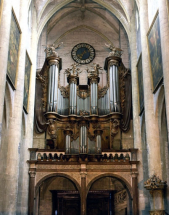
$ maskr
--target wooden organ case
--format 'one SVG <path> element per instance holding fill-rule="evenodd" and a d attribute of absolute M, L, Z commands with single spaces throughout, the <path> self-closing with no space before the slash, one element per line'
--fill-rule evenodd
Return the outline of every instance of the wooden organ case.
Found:
<path fill-rule="evenodd" d="M 98 84 L 100 80 L 99 75 L 101 68 L 98 64 L 93 64 L 93 68 L 87 69 L 88 76 L 87 77 L 86 85 L 79 85 L 79 81 L 80 65 L 73 64 L 71 68 L 66 69 L 67 80 L 68 84 L 66 87 L 60 85 L 60 78 L 61 60 L 56 52 L 52 48 L 48 48 L 47 55 L 44 65 L 41 71 L 37 73 L 36 86 L 35 126 L 38 133 L 46 132 L 46 149 L 57 149 L 65 152 L 65 154 L 100 154 L 104 151 L 111 150 L 122 150 L 121 137 L 122 132 L 126 132 L 129 130 L 131 115 L 131 79 L 130 70 L 125 68 L 121 58 L 122 50 L 114 48 L 105 61 L 104 69 L 107 71 L 107 85 L 101 88 Z"/>
<path fill-rule="evenodd" d="M 111 51 L 109 55 L 105 60 L 104 68 L 106 76 L 106 84 L 103 88 L 99 85 L 102 69 L 99 64 L 95 64 L 90 68 L 86 68 L 86 84 L 81 84 L 80 80 L 81 74 L 81 66 L 76 64 L 65 70 L 65 74 L 67 79 L 67 86 L 61 86 L 60 76 L 60 72 L 62 68 L 62 60 L 58 55 L 53 45 L 46 48 L 46 58 L 42 69 L 37 72 L 36 81 L 35 116 L 35 132 L 40 134 L 45 133 L 45 148 L 30 148 L 29 172 L 30 176 L 29 199 L 29 214 L 39 214 L 38 210 L 44 205 L 40 203 L 40 190 L 44 190 L 46 179 L 61 177 L 70 179 L 76 186 L 76 190 L 80 203 L 79 210 L 81 215 L 89 214 L 89 208 L 97 207 L 97 197 L 101 199 L 105 194 L 109 198 L 111 193 L 114 200 L 117 195 L 120 201 L 111 200 L 108 204 L 112 201 L 113 208 L 108 207 L 109 214 L 115 215 L 119 214 L 123 215 L 130 214 L 131 210 L 134 214 L 138 214 L 137 171 L 137 149 L 133 149 L 133 144 L 129 147 L 123 147 L 123 135 L 131 132 L 130 126 L 132 118 L 131 113 L 131 75 L 130 70 L 125 68 L 121 58 L 122 50 L 110 46 Z M 90 190 L 92 183 L 103 177 L 108 177 L 108 179 L 118 181 L 124 185 L 123 189 L 112 188 L 112 190 Z M 59 190 L 52 189 L 54 201 L 55 194 L 60 195 L 61 200 L 65 198 L 64 193 L 71 199 L 74 191 L 64 191 L 61 195 Z M 54 210 L 61 207 L 52 204 Z M 54 214 L 51 207 L 50 214 Z M 96 208 L 99 214 L 100 209 Z M 121 208 L 124 211 L 120 212 Z M 96 201 L 92 200 L 94 197 Z M 36 212 L 32 212 L 36 209 Z"/>

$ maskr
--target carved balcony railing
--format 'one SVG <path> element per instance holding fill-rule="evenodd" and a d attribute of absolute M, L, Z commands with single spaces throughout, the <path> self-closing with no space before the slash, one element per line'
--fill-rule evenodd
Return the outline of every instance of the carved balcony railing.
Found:
<path fill-rule="evenodd" d="M 60 152 L 55 150 L 47 150 L 43 149 L 31 148 L 30 151 L 30 161 L 33 162 L 37 161 L 41 163 L 48 162 L 97 162 L 122 164 L 132 162 L 137 162 L 137 149 L 133 149 L 116 151 L 116 150 L 109 152 L 104 152 L 101 154 L 87 154 L 83 153 L 79 154 L 65 154 L 65 152 L 61 151 Z"/>

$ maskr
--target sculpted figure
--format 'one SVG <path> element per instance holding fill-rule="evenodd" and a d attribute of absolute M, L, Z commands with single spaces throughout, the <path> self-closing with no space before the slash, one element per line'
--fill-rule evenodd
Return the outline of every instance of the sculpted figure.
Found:
<path fill-rule="evenodd" d="M 48 57 L 52 56 L 57 57 L 59 56 L 57 52 L 56 53 L 56 49 L 57 49 L 64 43 L 62 42 L 56 46 L 54 45 L 56 44 L 48 45 L 47 45 L 46 49 L 44 51 L 46 52 L 46 56 Z"/>

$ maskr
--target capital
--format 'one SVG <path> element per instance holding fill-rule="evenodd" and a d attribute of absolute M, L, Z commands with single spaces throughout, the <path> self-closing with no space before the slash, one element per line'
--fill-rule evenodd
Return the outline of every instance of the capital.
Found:
<path fill-rule="evenodd" d="M 35 178 L 36 172 L 37 171 L 29 171 L 30 178 Z"/>

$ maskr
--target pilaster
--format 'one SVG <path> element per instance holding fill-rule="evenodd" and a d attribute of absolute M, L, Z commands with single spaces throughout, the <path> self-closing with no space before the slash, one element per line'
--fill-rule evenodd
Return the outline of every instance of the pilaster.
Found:
<path fill-rule="evenodd" d="M 148 159 L 149 175 L 156 173 L 161 177 L 162 172 L 161 167 L 160 145 L 159 140 L 159 134 L 158 123 L 154 110 L 154 101 L 151 84 L 151 76 L 150 67 L 149 56 L 147 38 L 147 34 L 149 29 L 148 20 L 148 9 L 147 0 L 143 0 L 140 5 L 140 20 L 141 34 L 142 56 L 143 81 L 144 91 L 144 105 L 145 113 L 146 135 L 146 140 L 148 147 Z"/>

